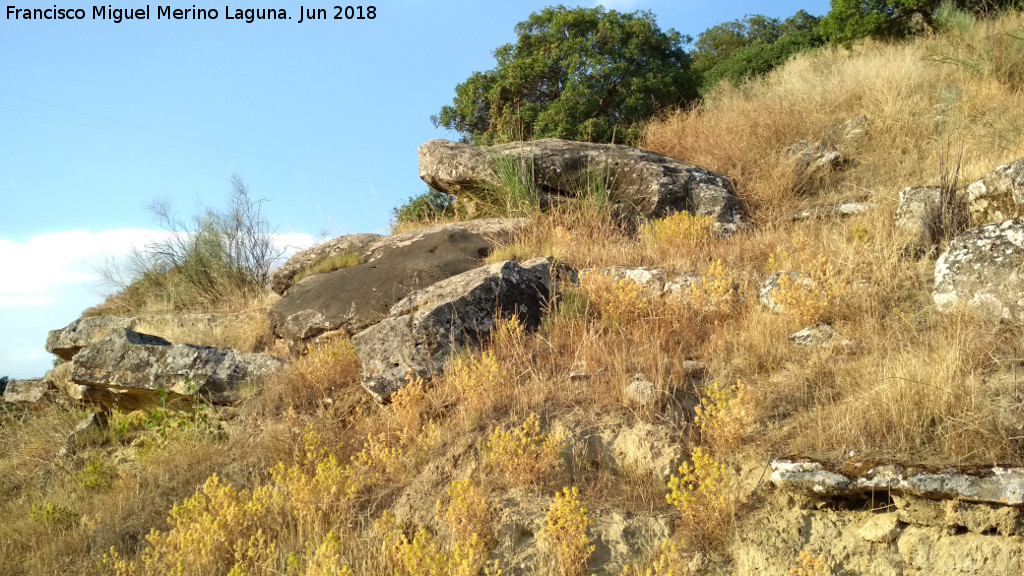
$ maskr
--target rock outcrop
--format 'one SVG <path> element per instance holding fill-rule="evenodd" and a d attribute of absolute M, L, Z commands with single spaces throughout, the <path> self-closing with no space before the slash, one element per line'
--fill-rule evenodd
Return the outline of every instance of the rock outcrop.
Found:
<path fill-rule="evenodd" d="M 941 188 L 907 188 L 900 192 L 894 226 L 897 236 L 909 254 L 917 258 L 930 253 L 940 241 L 964 228 L 967 222 L 966 213 L 961 203 L 953 197 L 944 193 Z"/>
<path fill-rule="evenodd" d="M 239 400 L 244 389 L 284 366 L 284 362 L 267 354 L 241 353 L 234 350 L 178 344 L 174 345 L 164 339 L 123 329 L 112 331 L 101 341 L 79 352 L 75 357 L 69 381 L 73 384 L 93 388 L 109 389 L 121 393 L 150 396 L 162 391 L 187 396 L 201 397 L 217 403 L 229 403 Z"/>
<path fill-rule="evenodd" d="M 693 275 L 673 273 L 659 268 L 615 266 L 613 267 L 583 269 L 578 272 L 578 279 L 584 283 L 588 278 L 603 277 L 616 282 L 625 281 L 631 282 L 642 288 L 651 295 L 659 296 L 666 295 L 683 295 L 688 288 L 698 282 L 699 278 Z"/>
<path fill-rule="evenodd" d="M 386 402 L 392 394 L 406 385 L 408 377 L 428 377 L 440 372 L 451 355 L 462 347 L 481 343 L 489 334 L 498 315 L 508 318 L 514 315 L 530 329 L 538 327 L 551 292 L 551 259 L 539 258 L 519 264 L 509 261 L 478 268 L 446 279 L 411 294 L 394 305 L 385 319 L 351 338 L 363 365 L 363 385 L 379 402 Z"/>
<path fill-rule="evenodd" d="M 256 319 L 251 312 L 221 314 L 207 313 L 191 313 L 144 315 L 135 317 L 107 316 L 81 317 L 63 328 L 49 332 L 45 349 L 65 361 L 70 361 L 77 352 L 100 341 L 113 331 L 127 329 L 176 341 L 183 335 L 230 333 L 236 329 L 239 323 L 249 322 Z"/>
<path fill-rule="evenodd" d="M 803 182 L 823 178 L 834 172 L 842 169 L 846 162 L 839 152 L 824 142 L 811 143 L 807 141 L 799 141 L 786 148 L 783 153 L 783 157 L 791 166 L 798 181 Z"/>
<path fill-rule="evenodd" d="M 986 223 L 1002 221 L 1019 214 L 1024 203 L 1024 158 L 1014 162 L 1000 166 L 980 180 L 970 185 L 966 190 L 968 209 L 977 223 Z"/>
<path fill-rule="evenodd" d="M 390 236 L 385 236 L 374 234 L 355 234 L 342 236 L 319 244 L 297 253 L 271 275 L 271 288 L 280 295 L 284 295 L 295 283 L 295 278 L 303 272 L 332 257 L 348 254 L 357 257 L 363 262 L 373 261 L 388 253 L 394 248 L 410 243 L 439 232 L 459 230 L 483 236 L 491 245 L 504 243 L 527 228 L 532 222 L 527 218 L 490 218 L 434 225 L 416 231 Z"/>
<path fill-rule="evenodd" d="M 425 288 L 436 282 L 481 266 L 491 247 L 489 240 L 457 226 L 428 232 L 418 232 L 403 239 L 391 239 L 387 245 L 375 249 L 364 264 L 307 278 L 290 289 L 286 295 L 271 308 L 268 315 L 271 329 L 275 336 L 298 345 L 327 332 L 341 329 L 353 334 L 384 319 L 393 305 L 415 290 Z"/>
<path fill-rule="evenodd" d="M 625 146 L 546 139 L 529 142 L 519 142 L 484 148 L 441 140 L 431 140 L 419 148 L 420 178 L 434 188 L 463 198 L 483 188 L 500 186 L 494 162 L 504 160 L 520 163 L 541 193 L 553 204 L 560 198 L 575 197 L 584 183 L 596 173 L 607 180 L 611 202 L 643 217 L 657 218 L 681 211 L 712 217 L 725 229 L 734 229 L 741 221 L 739 200 L 733 195 L 732 181 L 725 176 L 657 154 Z"/>
<path fill-rule="evenodd" d="M 1024 319 L 1024 217 L 1000 223 L 971 229 L 955 237 L 948 248 L 937 260 L 934 274 L 935 282 L 932 295 L 934 303 L 940 311 L 950 311 L 958 305 L 968 305 L 985 311 L 998 318 L 1019 321 Z"/>
<path fill-rule="evenodd" d="M 1015 506 L 1024 506 L 1024 468 L 1012 468 L 994 467 L 979 473 L 964 473 L 953 470 L 945 471 L 916 471 L 897 465 L 882 465 L 870 468 L 862 474 L 853 475 L 831 470 L 819 462 L 793 462 L 784 460 L 772 462 L 771 481 L 778 487 L 788 491 L 812 494 L 818 497 L 844 498 L 877 492 L 889 495 L 897 495 L 931 499 L 943 499 Z"/>

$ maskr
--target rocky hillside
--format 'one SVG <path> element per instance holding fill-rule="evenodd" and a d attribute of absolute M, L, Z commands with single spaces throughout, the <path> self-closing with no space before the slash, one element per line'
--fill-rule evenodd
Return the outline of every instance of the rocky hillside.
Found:
<path fill-rule="evenodd" d="M 147 277 L 46 339 L 56 367 L 41 380 L 8 383 L 0 411 L 0 574 L 582 574 L 1003 575 L 1024 570 L 1024 388 L 1019 383 L 1024 295 L 1024 19 L 1013 15 L 899 45 L 866 43 L 800 55 L 762 80 L 713 92 L 700 107 L 651 121 L 641 149 L 547 139 L 485 148 L 434 140 L 420 147 L 420 175 L 431 187 L 455 196 L 464 220 L 400 225 L 393 235 L 345 235 L 297 254 L 271 276 L 267 290 L 189 305 L 165 296 L 174 279 Z M 159 299 L 145 288 L 161 281 Z"/>

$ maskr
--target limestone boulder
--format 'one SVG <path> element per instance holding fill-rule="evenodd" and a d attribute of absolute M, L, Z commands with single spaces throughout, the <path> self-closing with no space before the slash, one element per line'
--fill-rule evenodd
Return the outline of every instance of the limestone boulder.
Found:
<path fill-rule="evenodd" d="M 907 188 L 900 192 L 894 225 L 896 234 L 908 253 L 916 258 L 930 253 L 943 238 L 954 234 L 966 225 L 966 212 L 962 204 L 954 198 L 944 193 L 941 188 Z"/>
<path fill-rule="evenodd" d="M 65 361 L 69 361 L 82 349 L 100 341 L 113 331 L 127 329 L 167 339 L 173 342 L 201 344 L 203 340 L 215 336 L 229 336 L 239 330 L 239 326 L 247 325 L 258 319 L 253 312 L 225 313 L 224 314 L 202 313 L 184 313 L 145 315 L 136 317 L 104 316 L 83 317 L 58 330 L 50 331 L 45 348 Z"/>
<path fill-rule="evenodd" d="M 71 379 L 74 363 L 73 361 L 65 361 L 54 368 L 45 375 L 44 379 L 52 389 L 75 401 L 105 409 L 115 407 L 125 410 L 132 410 L 150 407 L 153 403 L 153 398 L 145 394 L 141 395 L 118 389 L 87 386 L 75 383 Z"/>
<path fill-rule="evenodd" d="M 1021 205 L 1024 205 L 1024 158 L 1014 162 L 1000 166 L 980 180 L 970 185 L 966 191 L 968 208 L 975 221 L 981 223 L 986 223 L 1002 221 L 1020 213 Z"/>
<path fill-rule="evenodd" d="M 539 258 L 520 263 L 508 261 L 477 268 L 449 278 L 410 294 L 392 307 L 387 317 L 351 338 L 363 366 L 363 385 L 379 402 L 385 402 L 407 383 L 407 376 L 426 378 L 439 373 L 452 354 L 464 347 L 480 344 L 490 333 L 497 317 L 517 317 L 529 330 L 538 327 L 551 293 L 551 259 Z"/>
<path fill-rule="evenodd" d="M 839 152 L 824 142 L 817 142 L 799 141 L 786 148 L 783 153 L 784 160 L 791 165 L 798 180 L 810 180 L 824 177 L 843 168 L 846 162 Z"/>
<path fill-rule="evenodd" d="M 830 324 L 824 323 L 819 323 L 812 326 L 806 327 L 790 335 L 788 339 L 795 344 L 804 347 L 821 347 L 828 346 L 834 343 L 838 337 L 838 333 Z"/>
<path fill-rule="evenodd" d="M 163 391 L 184 396 L 201 397 L 217 403 L 229 403 L 239 400 L 243 391 L 284 366 L 284 362 L 268 355 L 252 353 L 241 353 L 231 349 L 222 349 L 181 344 L 175 345 L 161 338 L 124 329 L 111 331 L 103 340 L 81 351 L 76 355 L 71 369 L 70 382 L 76 385 L 138 395 L 151 395 Z"/>
<path fill-rule="evenodd" d="M 998 318 L 1017 321 L 1024 320 L 1024 218 L 1018 218 L 1001 223 L 975 228 L 962 233 L 954 238 L 949 247 L 937 260 L 934 275 L 933 301 L 940 311 L 947 312 L 959 305 L 968 305 L 984 311 Z"/>
<path fill-rule="evenodd" d="M 505 160 L 520 163 L 549 203 L 577 195 L 583 183 L 597 173 L 608 181 L 610 202 L 645 218 L 658 218 L 683 210 L 699 216 L 711 216 L 727 231 L 741 224 L 740 203 L 733 193 L 733 185 L 728 177 L 665 156 L 626 146 L 545 139 L 529 142 L 518 142 L 490 147 L 480 147 L 433 139 L 419 148 L 419 176 L 431 187 L 463 198 L 485 187 L 499 185 L 494 163 Z"/>
<path fill-rule="evenodd" d="M 865 202 L 849 202 L 847 203 L 816 207 L 796 213 L 790 218 L 794 221 L 838 219 L 856 216 L 867 212 L 874 208 L 873 204 Z"/>
<path fill-rule="evenodd" d="M 604 278 L 616 283 L 626 281 L 635 284 L 651 296 L 684 295 L 689 288 L 700 281 L 698 277 L 688 274 L 679 274 L 660 268 L 613 266 L 610 267 L 581 269 L 578 273 L 578 281 L 583 282 L 592 281 L 598 278 Z"/>
<path fill-rule="evenodd" d="M 12 403 L 36 403 L 43 399 L 47 392 L 50 388 L 47 382 L 41 379 L 35 379 L 33 380 L 17 380 L 9 382 L 4 390 L 3 395 L 4 401 Z"/>
<path fill-rule="evenodd" d="M 374 248 L 361 265 L 309 277 L 295 285 L 268 312 L 270 327 L 274 335 L 296 345 L 304 343 L 326 332 L 340 330 L 353 334 L 385 318 L 393 305 L 417 289 L 425 288 L 436 282 L 481 266 L 492 245 L 484 236 L 459 227 L 449 227 L 392 238 Z"/>

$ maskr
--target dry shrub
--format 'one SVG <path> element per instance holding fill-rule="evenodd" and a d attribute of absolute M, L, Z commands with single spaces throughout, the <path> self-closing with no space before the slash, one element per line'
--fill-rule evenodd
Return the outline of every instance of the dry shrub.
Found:
<path fill-rule="evenodd" d="M 515 484 L 524 485 L 536 483 L 547 477 L 558 473 L 563 466 L 562 453 L 565 441 L 561 435 L 542 433 L 538 416 L 532 412 L 519 427 L 510 431 L 496 429 L 488 437 L 485 455 L 485 463 L 493 470 L 499 472 L 498 479 L 507 478 Z"/>
<path fill-rule="evenodd" d="M 431 404 L 425 381 L 421 378 L 410 378 L 407 385 L 391 396 L 391 411 L 399 425 L 403 430 L 414 434 L 420 431 L 431 411 Z"/>
<path fill-rule="evenodd" d="M 721 550 L 736 523 L 739 505 L 736 479 L 726 466 L 700 448 L 695 448 L 691 455 L 691 462 L 684 463 L 678 470 L 679 476 L 672 475 L 669 481 L 669 492 L 666 496 L 667 502 L 676 508 L 680 515 L 680 530 L 686 541 L 703 551 Z"/>
<path fill-rule="evenodd" d="M 450 529 L 452 541 L 465 544 L 477 540 L 488 551 L 498 543 L 494 527 L 494 515 L 481 490 L 470 480 L 464 481 L 453 481 L 447 492 L 449 503 L 445 508 L 439 499 L 436 505 L 436 515 Z"/>
<path fill-rule="evenodd" d="M 695 409 L 696 416 L 694 422 L 701 434 L 701 440 L 717 454 L 729 453 L 737 448 L 750 425 L 750 415 L 747 409 L 748 400 L 746 387 L 741 380 L 731 387 L 725 387 L 714 380 L 704 391 L 699 404 Z"/>
<path fill-rule="evenodd" d="M 967 312 L 943 318 L 932 311 L 925 311 L 918 317 L 892 318 L 885 332 L 870 343 L 871 349 L 858 359 L 837 370 L 834 397 L 821 400 L 815 412 L 802 415 L 796 422 L 801 432 L 796 447 L 810 451 L 832 453 L 855 450 L 923 461 L 966 463 L 994 463 L 1017 457 L 1013 439 L 1018 432 L 1006 429 L 995 408 L 984 401 L 988 380 L 999 368 L 1000 360 L 1019 356 L 1020 344 L 1013 331 Z"/>
<path fill-rule="evenodd" d="M 473 537 L 467 542 L 454 542 L 448 547 L 443 546 L 430 531 L 422 527 L 417 528 L 412 538 L 407 535 L 405 530 L 390 513 L 386 512 L 375 522 L 374 529 L 380 543 L 380 555 L 385 573 L 393 574 L 397 576 L 476 576 L 482 573 L 486 576 L 498 576 L 502 573 L 496 562 L 485 567 L 486 549 L 479 538 Z"/>
<path fill-rule="evenodd" d="M 474 421 L 500 407 L 506 398 L 504 392 L 508 389 L 507 376 L 494 352 L 490 350 L 485 350 L 479 354 L 467 354 L 457 357 L 450 365 L 446 374 L 448 381 L 457 391 L 461 399 L 463 408 L 470 419 Z"/>
<path fill-rule="evenodd" d="M 336 403 L 342 404 L 357 403 L 365 399 L 359 388 L 361 374 L 361 363 L 350 340 L 342 338 L 321 341 L 314 344 L 301 356 L 280 372 L 267 378 L 253 408 L 267 413 L 279 414 L 290 409 L 301 412 Z"/>
<path fill-rule="evenodd" d="M 688 565 L 684 564 L 682 550 L 683 546 L 669 539 L 663 541 L 655 554 L 645 562 L 633 563 L 625 567 L 620 576 L 683 576 L 692 572 Z"/>

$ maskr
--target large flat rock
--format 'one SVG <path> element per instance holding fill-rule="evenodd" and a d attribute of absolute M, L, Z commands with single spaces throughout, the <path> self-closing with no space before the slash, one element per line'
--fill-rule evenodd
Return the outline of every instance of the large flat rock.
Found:
<path fill-rule="evenodd" d="M 577 195 L 583 183 L 597 175 L 608 180 L 611 202 L 647 218 L 657 218 L 681 211 L 714 218 L 721 226 L 734 227 L 740 223 L 740 203 L 733 193 L 733 185 L 728 177 L 658 154 L 626 146 L 568 141 L 556 139 L 545 139 L 527 142 L 518 142 L 490 147 L 480 147 L 441 140 L 431 140 L 419 148 L 419 176 L 431 187 L 461 197 L 500 182 L 495 172 L 495 162 L 504 159 L 520 163 L 531 176 L 541 193 L 556 197 L 572 197 Z"/>
<path fill-rule="evenodd" d="M 413 291 L 480 266 L 491 248 L 491 243 L 484 237 L 458 226 L 414 233 L 403 238 L 391 240 L 374 248 L 364 264 L 307 278 L 292 287 L 283 298 L 272 307 L 268 314 L 271 329 L 276 336 L 294 343 L 303 343 L 326 332 L 342 329 L 352 334 L 383 319 L 393 305 Z"/>
<path fill-rule="evenodd" d="M 409 244 L 436 233 L 459 230 L 483 236 L 491 245 L 505 242 L 528 227 L 532 221 L 526 218 L 489 218 L 433 225 L 419 230 L 391 236 L 384 236 L 376 234 L 354 234 L 342 236 L 319 244 L 297 253 L 271 275 L 271 287 L 276 293 L 283 295 L 296 283 L 295 278 L 305 271 L 332 257 L 343 255 L 353 256 L 364 262 L 375 260 L 388 253 L 393 248 Z"/>

